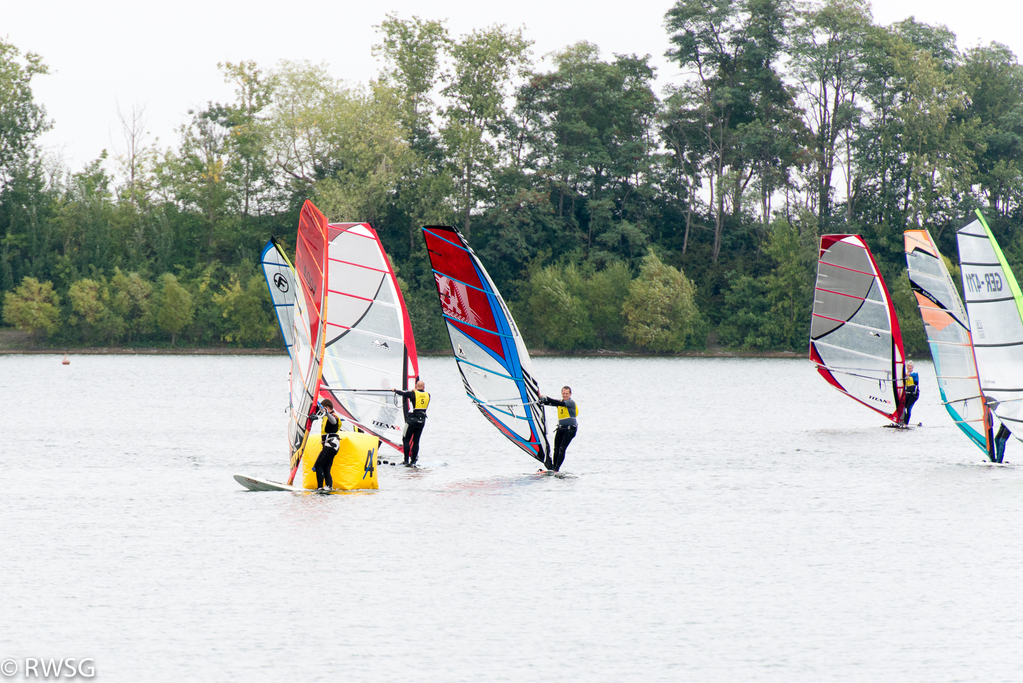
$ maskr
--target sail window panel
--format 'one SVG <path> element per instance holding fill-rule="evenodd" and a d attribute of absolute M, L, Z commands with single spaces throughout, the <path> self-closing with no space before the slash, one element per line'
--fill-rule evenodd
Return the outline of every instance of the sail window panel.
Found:
<path fill-rule="evenodd" d="M 998 258 L 990 244 L 989 240 L 960 236 L 959 245 L 961 268 L 964 272 L 970 268 L 994 268 L 999 267 Z"/>
<path fill-rule="evenodd" d="M 848 375 L 866 376 L 873 381 L 880 379 L 890 379 L 892 370 L 890 356 L 883 358 L 865 354 L 841 347 L 835 347 L 823 342 L 817 341 L 814 345 L 825 366 L 836 373 L 836 378 L 844 384 L 844 377 Z"/>
<path fill-rule="evenodd" d="M 883 331 L 890 331 L 891 327 L 889 316 L 889 308 L 882 302 L 876 302 L 868 299 L 863 302 L 863 304 L 849 320 L 849 322 Z"/>
<path fill-rule="evenodd" d="M 398 297 L 396 293 L 394 281 L 388 275 L 384 280 L 375 297 L 375 298 L 378 303 L 389 304 L 398 307 Z"/>
<path fill-rule="evenodd" d="M 871 285 L 866 297 L 867 300 L 883 304 L 885 300 L 881 293 L 881 289 L 879 285 L 879 281 L 875 278 L 871 283 Z"/>
<path fill-rule="evenodd" d="M 357 328 L 371 334 L 387 337 L 400 346 L 402 335 L 400 312 L 396 306 L 363 300 L 337 293 L 331 292 L 328 297 L 328 340 L 335 338 L 347 328 Z"/>
<path fill-rule="evenodd" d="M 1023 353 L 1023 346 L 979 347 L 975 349 L 983 387 L 986 391 L 990 389 L 1023 389 L 1023 363 L 1020 358 Z"/>
<path fill-rule="evenodd" d="M 482 346 L 480 341 L 473 337 L 469 337 L 448 320 L 448 329 L 453 351 L 457 360 L 466 362 L 476 366 L 485 371 L 492 371 L 507 375 L 511 374 L 502 362 L 498 360 Z M 480 330 L 471 330 L 474 336 L 478 334 Z M 519 395 L 516 390 L 515 395 Z"/>
<path fill-rule="evenodd" d="M 870 259 L 865 249 L 860 244 L 847 241 L 854 238 L 847 237 L 842 240 L 834 243 L 822 254 L 819 260 L 821 265 L 832 264 L 868 273 L 873 271 Z"/>
<path fill-rule="evenodd" d="M 833 346 L 864 354 L 881 358 L 889 362 L 891 357 L 892 339 L 891 334 L 883 331 L 846 324 L 825 337 L 818 340 Z"/>
<path fill-rule="evenodd" d="M 892 414 L 896 408 L 892 381 L 888 381 L 891 371 L 890 359 L 886 362 L 864 357 L 839 349 L 831 348 L 816 342 L 815 347 L 828 369 L 832 370 L 834 378 L 849 395 L 886 414 Z"/>
<path fill-rule="evenodd" d="M 872 275 L 834 266 L 821 262 L 818 267 L 817 288 L 862 299 L 867 295 L 874 280 Z"/>
<path fill-rule="evenodd" d="M 329 256 L 332 259 L 358 264 L 382 271 L 387 271 L 388 267 L 380 248 L 376 240 L 346 231 L 332 241 L 330 245 Z M 333 274 L 330 279 L 333 285 Z"/>
<path fill-rule="evenodd" d="M 329 276 L 329 290 L 346 293 L 356 296 L 371 299 L 375 297 L 387 274 L 347 263 L 332 260 L 328 262 Z"/>
<path fill-rule="evenodd" d="M 934 278 L 943 282 L 945 278 L 944 268 L 939 259 L 927 254 L 919 252 L 907 254 L 907 263 L 909 270 L 915 274 L 925 275 Z"/>
<path fill-rule="evenodd" d="M 971 323 L 974 345 L 1013 343 L 1023 341 L 1023 325 L 1014 301 L 1009 301 L 981 304 L 971 302 Z"/>
<path fill-rule="evenodd" d="M 965 353 L 947 351 L 935 356 L 935 370 L 939 383 L 943 381 L 942 377 L 959 378 L 974 377 L 971 381 L 973 385 L 972 391 L 975 396 L 978 392 L 978 384 L 972 353 L 967 349 Z"/>
<path fill-rule="evenodd" d="M 374 335 L 365 334 L 358 330 L 352 330 L 325 349 L 324 373 L 329 385 L 347 388 L 380 388 L 382 379 L 388 379 L 390 387 L 400 387 L 404 348 L 400 343 L 383 341 Z"/>
<path fill-rule="evenodd" d="M 942 382 L 945 402 L 954 404 L 960 417 L 964 419 L 979 419 L 983 414 L 982 403 L 979 397 L 979 388 L 976 379 L 946 379 Z"/>
<path fill-rule="evenodd" d="M 817 290 L 815 296 L 811 329 L 811 338 L 816 339 L 838 327 L 854 315 L 863 303 L 861 299 L 832 293 L 827 291 Z"/>
<path fill-rule="evenodd" d="M 939 329 L 939 328 L 926 322 L 924 326 L 929 341 L 944 344 L 961 344 L 968 348 L 971 344 L 970 339 L 965 328 L 954 320 L 950 319 L 949 322 Z M 941 314 L 947 318 L 949 318 L 946 312 Z M 932 346 L 932 354 L 937 353 Z"/>

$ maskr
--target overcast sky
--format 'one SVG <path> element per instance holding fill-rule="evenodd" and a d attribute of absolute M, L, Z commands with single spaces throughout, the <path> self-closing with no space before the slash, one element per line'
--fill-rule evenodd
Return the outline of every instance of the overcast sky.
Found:
<path fill-rule="evenodd" d="M 668 45 L 662 17 L 671 6 L 670 0 L 631 0 L 621 3 L 583 3 L 564 0 L 523 0 L 505 3 L 392 0 L 381 2 L 318 2 L 309 0 L 230 2 L 223 0 L 177 0 L 173 3 L 141 3 L 136 0 L 0 0 L 0 34 L 20 49 L 40 54 L 52 73 L 34 80 L 35 99 L 45 105 L 56 126 L 42 140 L 76 171 L 106 148 L 113 153 L 124 147 L 117 112 L 144 106 L 150 134 L 164 146 L 177 146 L 175 128 L 188 120 L 187 111 L 211 101 L 231 101 L 233 88 L 223 82 L 217 62 L 251 60 L 266 68 L 283 59 L 328 63 L 335 77 L 365 83 L 380 70 L 370 48 L 379 40 L 373 27 L 391 11 L 403 18 L 445 19 L 453 36 L 497 23 L 513 28 L 523 26 L 537 58 L 583 39 L 599 45 L 605 58 L 615 53 L 651 54 L 658 69 L 658 88 L 678 79 L 678 71 L 662 57 Z M 998 40 L 1023 55 L 1022 4 L 1003 0 L 904 0 L 874 3 L 875 21 L 886 24 L 913 15 L 920 21 L 945 24 L 958 35 L 960 48 Z"/>

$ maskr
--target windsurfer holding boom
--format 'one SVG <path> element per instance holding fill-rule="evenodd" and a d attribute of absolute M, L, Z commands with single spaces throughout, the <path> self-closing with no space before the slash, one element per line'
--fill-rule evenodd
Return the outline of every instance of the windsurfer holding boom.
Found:
<path fill-rule="evenodd" d="M 430 394 L 425 391 L 425 382 L 417 379 L 414 390 L 406 391 L 391 389 L 394 393 L 403 397 L 403 410 L 405 414 L 406 429 L 403 439 L 404 466 L 415 466 L 417 462 L 421 435 L 426 421 L 426 413 L 430 400 Z M 410 401 L 413 409 L 409 410 L 406 401 Z"/>
<path fill-rule="evenodd" d="M 540 404 L 558 407 L 558 425 L 555 431 L 555 439 L 553 460 L 549 459 L 544 463 L 548 470 L 559 471 L 564 461 L 567 448 L 577 432 L 577 418 L 578 408 L 572 397 L 572 391 L 569 386 L 565 386 L 561 389 L 562 401 L 539 395 Z"/>
<path fill-rule="evenodd" d="M 919 397 L 919 374 L 914 371 L 914 362 L 909 360 L 906 364 L 904 373 L 905 407 L 901 425 L 907 426 L 909 423 L 913 406 Z"/>

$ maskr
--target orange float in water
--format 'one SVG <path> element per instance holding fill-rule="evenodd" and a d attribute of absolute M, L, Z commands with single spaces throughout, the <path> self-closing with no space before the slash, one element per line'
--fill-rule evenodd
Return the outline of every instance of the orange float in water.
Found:
<path fill-rule="evenodd" d="M 62 362 L 63 365 L 69 365 L 70 363 L 67 353 L 65 353 Z"/>

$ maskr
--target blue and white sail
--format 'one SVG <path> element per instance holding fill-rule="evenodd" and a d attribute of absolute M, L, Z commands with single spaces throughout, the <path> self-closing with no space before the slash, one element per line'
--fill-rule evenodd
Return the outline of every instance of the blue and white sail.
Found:
<path fill-rule="evenodd" d="M 282 246 L 275 238 L 271 238 L 261 254 L 261 264 L 285 345 L 289 355 L 292 355 L 295 338 L 295 306 L 299 289 L 296 285 L 295 271 Z"/>
<path fill-rule="evenodd" d="M 444 318 L 454 354 L 467 394 L 486 418 L 517 446 L 541 462 L 548 458 L 549 451 L 543 407 L 538 404 L 539 389 L 525 345 L 504 301 L 481 263 L 459 232 L 454 227 L 430 226 L 423 229 Z"/>

